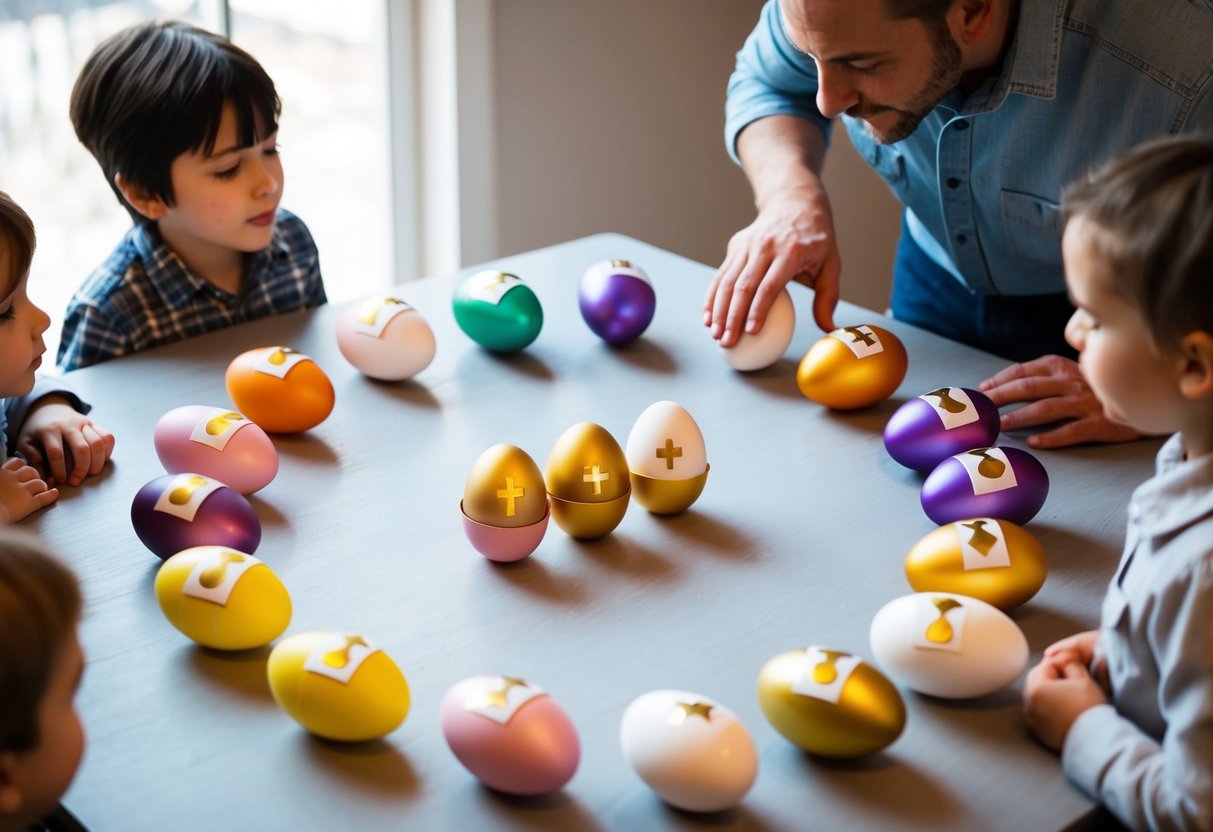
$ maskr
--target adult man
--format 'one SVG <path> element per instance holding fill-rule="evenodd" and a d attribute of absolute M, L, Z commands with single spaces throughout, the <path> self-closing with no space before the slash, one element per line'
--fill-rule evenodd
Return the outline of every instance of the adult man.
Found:
<path fill-rule="evenodd" d="M 814 317 L 821 328 L 832 329 L 841 268 L 827 196 L 818 177 L 834 117 L 841 117 L 855 146 L 906 206 L 890 304 L 895 317 L 1020 361 L 982 385 L 996 403 L 1030 402 L 1003 417 L 1004 430 L 1068 421 L 1028 440 L 1036 448 L 1132 438 L 1136 435 L 1105 420 L 1061 336 L 1071 308 L 1065 297 L 1060 252 L 1062 220 L 1057 206 L 1062 188 L 1089 169 L 1156 135 L 1213 128 L 1213 4 L 1204 0 L 768 0 L 730 78 L 726 130 L 730 152 L 741 162 L 754 190 L 759 215 L 733 238 L 705 300 L 705 322 L 726 346 L 745 331 L 757 331 L 779 290 L 792 278 L 815 289 Z"/>

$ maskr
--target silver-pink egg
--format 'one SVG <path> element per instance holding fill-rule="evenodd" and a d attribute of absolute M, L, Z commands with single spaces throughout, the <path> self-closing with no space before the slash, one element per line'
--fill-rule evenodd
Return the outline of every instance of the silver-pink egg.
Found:
<path fill-rule="evenodd" d="M 279 467 L 278 453 L 270 438 L 262 428 L 233 409 L 200 405 L 187 405 L 168 411 L 156 422 L 153 437 L 156 452 L 167 473 L 196 473 L 222 482 L 241 494 L 247 495 L 262 489 L 274 479 Z"/>

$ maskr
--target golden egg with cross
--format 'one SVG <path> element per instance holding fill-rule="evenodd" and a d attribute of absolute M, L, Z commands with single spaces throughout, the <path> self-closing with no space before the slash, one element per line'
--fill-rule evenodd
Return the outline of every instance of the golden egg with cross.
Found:
<path fill-rule="evenodd" d="M 476 460 L 467 478 L 461 508 L 465 533 L 475 548 L 486 557 L 496 562 L 509 562 L 519 560 L 531 554 L 542 540 L 550 515 L 548 496 L 543 476 L 534 460 L 522 449 L 510 444 L 498 444 L 487 449 Z"/>
<path fill-rule="evenodd" d="M 868 407 L 884 400 L 896 390 L 905 377 L 908 367 L 908 357 L 902 342 L 889 331 L 874 325 L 840 327 L 814 343 L 802 359 L 797 370 L 797 385 L 804 396 L 830 408 L 846 410 Z"/>
<path fill-rule="evenodd" d="M 624 517 L 630 497 L 631 489 L 627 460 L 621 446 L 607 430 L 594 422 L 581 422 L 570 427 L 559 437 L 548 457 L 544 478 L 551 501 L 553 518 L 564 531 L 575 538 L 591 539 L 608 535 Z"/>

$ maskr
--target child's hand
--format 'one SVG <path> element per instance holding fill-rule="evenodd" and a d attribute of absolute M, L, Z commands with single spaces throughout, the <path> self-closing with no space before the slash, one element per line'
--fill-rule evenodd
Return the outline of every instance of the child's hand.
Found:
<path fill-rule="evenodd" d="M 1075 662 L 1090 668 L 1099 635 L 1099 630 L 1092 630 L 1076 634 L 1060 640 L 1047 647 L 1043 654 L 1043 659 L 1059 669 L 1070 663 Z"/>
<path fill-rule="evenodd" d="M 1108 703 L 1107 697 L 1082 663 L 1074 662 L 1059 667 L 1045 658 L 1031 670 L 1026 679 L 1024 691 L 1024 710 L 1028 728 L 1044 745 L 1053 750 L 1060 750 L 1071 727 L 1078 717 L 1088 709 Z"/>
<path fill-rule="evenodd" d="M 112 433 L 76 411 L 62 399 L 55 396 L 48 396 L 34 405 L 29 412 L 17 438 L 17 448 L 31 464 L 42 466 L 49 481 L 78 486 L 86 476 L 99 474 L 113 451 L 115 439 Z M 68 470 L 66 461 L 70 454 L 72 468 Z"/>
<path fill-rule="evenodd" d="M 48 487 L 47 483 L 41 479 L 36 469 L 23 463 L 21 459 L 14 457 L 5 461 L 0 468 L 0 523 L 15 522 L 52 503 L 57 499 L 59 493 L 57 489 Z"/>

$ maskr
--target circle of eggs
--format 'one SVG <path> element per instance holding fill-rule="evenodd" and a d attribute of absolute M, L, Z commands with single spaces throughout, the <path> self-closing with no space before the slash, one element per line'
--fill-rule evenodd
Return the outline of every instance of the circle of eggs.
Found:
<path fill-rule="evenodd" d="M 436 341 L 433 331 L 418 311 L 405 302 L 396 298 L 379 295 L 363 299 L 347 306 L 338 320 L 336 334 L 338 347 L 347 361 L 367 377 L 385 381 L 400 381 L 414 376 L 430 364 L 436 352 Z"/>
<path fill-rule="evenodd" d="M 938 525 L 975 517 L 995 517 L 1023 525 L 1032 519 L 1043 505 L 1048 494 L 1049 480 L 1043 465 L 1030 453 L 1010 447 L 989 447 L 973 449 L 944 459 L 924 480 L 920 494 L 921 505 L 928 517 Z"/>
<path fill-rule="evenodd" d="M 163 559 L 183 550 L 200 546 L 215 545 L 250 553 L 255 551 L 261 540 L 261 523 L 249 503 L 243 496 L 221 482 L 193 473 L 164 475 L 147 483 L 137 493 L 131 505 L 131 519 L 136 534 L 148 549 Z"/>
<path fill-rule="evenodd" d="M 709 698 L 693 693 L 675 690 L 656 690 L 638 697 L 625 709 L 620 728 L 620 739 L 624 758 L 646 784 L 668 804 L 691 812 L 716 812 L 734 807 L 750 788 L 757 774 L 758 761 L 754 743 L 748 730 L 731 710 Z"/>
<path fill-rule="evenodd" d="M 267 662 L 267 676 L 271 694 L 281 709 L 310 732 L 320 737 L 342 741 L 365 741 L 379 738 L 391 732 L 404 721 L 410 706 L 410 691 L 404 675 L 388 654 L 360 635 L 326 631 L 314 631 L 292 635 L 273 647 Z"/>
<path fill-rule="evenodd" d="M 793 300 L 785 287 L 776 297 L 760 330 L 756 333 L 743 332 L 733 346 L 720 348 L 726 362 L 735 370 L 747 372 L 770 367 L 783 357 L 793 337 L 796 319 Z"/>
<path fill-rule="evenodd" d="M 999 690 L 1013 682 L 1026 667 L 1029 653 L 1026 638 L 1017 625 L 1001 610 L 981 600 L 952 593 L 929 592 L 903 596 L 889 602 L 877 612 L 870 626 L 870 646 L 875 659 L 893 679 L 913 690 L 933 696 L 959 699 L 983 696 Z"/>
<path fill-rule="evenodd" d="M 709 469 L 703 435 L 690 413 L 679 404 L 668 400 L 654 403 L 644 410 L 634 424 L 627 440 L 625 453 L 630 473 L 631 488 L 636 500 L 650 512 L 658 514 L 674 514 L 687 509 L 700 495 L 705 485 Z"/>
<path fill-rule="evenodd" d="M 1044 549 L 1032 534 L 1010 521 L 987 517 L 952 522 L 936 529 L 918 541 L 908 553 L 905 562 L 905 572 L 910 585 L 916 592 L 949 592 L 977 598 L 1005 611 L 1025 603 L 1041 588 L 1047 575 L 1047 561 Z"/>
<path fill-rule="evenodd" d="M 229 409 L 198 405 L 190 405 L 172 409 L 159 418 L 154 429 L 154 446 L 161 463 L 169 473 L 197 473 L 225 484 L 244 495 L 254 493 L 270 483 L 278 472 L 279 460 L 275 446 L 262 428 L 239 413 Z"/>
<path fill-rule="evenodd" d="M 333 386 L 324 371 L 310 358 L 288 347 L 275 346 L 248 350 L 232 360 L 226 370 L 225 383 L 229 395 L 239 411 L 270 433 L 294 433 L 308 430 L 323 421 L 332 411 L 335 399 Z"/>
<path fill-rule="evenodd" d="M 537 465 L 525 451 L 510 444 L 498 444 L 489 448 L 478 457 L 469 473 L 460 505 L 465 533 L 472 544 L 482 555 L 495 562 L 513 562 L 525 558 L 537 548 L 545 533 L 551 515 L 544 479 Z"/>
<path fill-rule="evenodd" d="M 580 311 L 590 330 L 611 345 L 620 345 L 638 338 L 647 328 L 654 317 L 656 306 L 656 294 L 646 273 L 639 267 L 626 260 L 608 260 L 593 264 L 584 272 L 580 281 L 578 295 Z"/>
<path fill-rule="evenodd" d="M 243 650 L 264 646 L 280 636 L 289 624 L 292 609 L 289 594 L 280 579 L 266 564 L 249 554 L 219 546 L 200 546 L 182 551 L 168 558 L 158 570 L 155 581 L 155 594 L 163 614 L 175 628 L 198 644 L 221 650 Z"/>
<path fill-rule="evenodd" d="M 884 400 L 895 391 L 905 377 L 908 367 L 908 357 L 902 342 L 888 330 L 872 325 L 840 327 L 815 342 L 802 359 L 797 370 L 797 385 L 805 397 L 831 408 L 845 410 L 868 407 Z"/>
<path fill-rule="evenodd" d="M 570 427 L 559 437 L 548 457 L 545 469 L 545 483 L 551 502 L 552 515 L 558 526 L 574 538 L 589 539 L 600 538 L 611 532 L 621 522 L 628 505 L 631 491 L 627 460 L 623 451 L 613 436 L 602 427 L 592 422 L 581 422 Z"/>
<path fill-rule="evenodd" d="M 969 450 L 993 445 L 1000 432 L 999 410 L 990 399 L 978 391 L 960 387 L 943 387 L 911 399 L 899 407 L 890 418 L 883 432 L 884 445 L 892 458 L 902 465 L 927 474 L 949 456 Z"/>
<path fill-rule="evenodd" d="M 905 726 L 906 712 L 902 697 L 893 683 L 871 665 L 846 652 L 814 646 L 782 653 L 769 660 L 759 673 L 758 700 L 765 717 L 778 732 L 792 743 L 813 754 L 837 758 L 850 758 L 874 753 L 886 747 L 899 737 Z"/>
<path fill-rule="evenodd" d="M 580 743 L 574 726 L 560 705 L 542 689 L 519 678 L 498 676 L 474 676 L 458 682 L 447 691 L 441 705 L 441 725 L 444 738 L 460 763 L 487 786 L 502 792 L 518 795 L 540 795 L 559 790 L 573 777 L 580 760 Z"/>
<path fill-rule="evenodd" d="M 459 327 L 474 341 L 492 351 L 509 353 L 521 350 L 534 341 L 542 328 L 543 314 L 539 301 L 533 290 L 515 275 L 495 270 L 486 270 L 472 274 L 457 284 L 452 299 L 453 313 Z"/>

